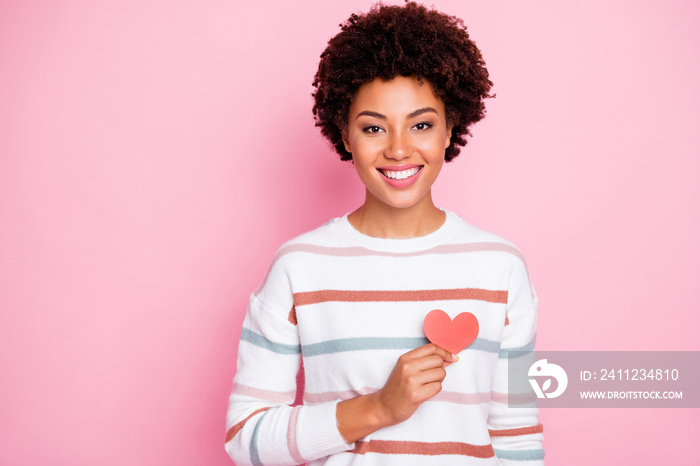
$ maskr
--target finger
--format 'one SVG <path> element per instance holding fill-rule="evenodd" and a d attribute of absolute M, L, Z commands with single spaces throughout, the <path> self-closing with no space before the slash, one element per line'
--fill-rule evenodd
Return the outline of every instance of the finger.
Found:
<path fill-rule="evenodd" d="M 408 364 L 412 369 L 416 370 L 423 371 L 435 368 L 440 368 L 445 367 L 445 361 L 440 355 L 436 354 L 431 354 L 426 356 L 412 360 Z"/>
<path fill-rule="evenodd" d="M 419 347 L 404 354 L 405 357 L 412 359 L 420 358 L 432 354 L 436 354 L 443 358 L 444 361 L 449 362 L 456 362 L 459 358 L 453 355 L 448 351 L 432 343 L 427 344 Z"/>
<path fill-rule="evenodd" d="M 448 364 L 455 362 L 457 362 L 459 359 L 458 355 L 454 354 L 451 353 L 443 348 L 436 345 L 434 345 L 436 349 L 436 354 L 437 354 L 442 357 L 444 361 Z"/>
<path fill-rule="evenodd" d="M 442 367 L 438 367 L 421 372 L 421 376 L 424 385 L 430 384 L 434 382 L 443 382 L 446 376 L 446 370 Z"/>
<path fill-rule="evenodd" d="M 421 392 L 423 400 L 424 401 L 433 397 L 440 393 L 442 389 L 442 383 L 438 381 L 423 385 Z"/>
<path fill-rule="evenodd" d="M 435 367 L 430 369 L 411 374 L 405 379 L 408 387 L 419 388 L 417 387 L 436 382 L 442 382 L 446 375 L 446 370 L 442 367 Z"/>
<path fill-rule="evenodd" d="M 412 359 L 420 358 L 432 354 L 436 354 L 436 352 L 438 347 L 431 343 L 423 345 L 405 353 L 403 356 Z"/>

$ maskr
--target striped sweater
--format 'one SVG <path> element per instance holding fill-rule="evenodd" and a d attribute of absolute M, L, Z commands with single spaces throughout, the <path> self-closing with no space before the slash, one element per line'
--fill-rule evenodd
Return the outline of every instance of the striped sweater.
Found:
<path fill-rule="evenodd" d="M 407 239 L 385 239 L 366 236 L 354 229 L 345 216 L 333 220 L 315 230 L 291 240 L 279 249 L 260 287 L 252 294 L 242 330 L 236 373 L 228 411 L 226 450 L 237 465 L 321 465 L 518 465 L 543 465 L 542 432 L 535 408 L 507 408 L 507 349 L 529 349 L 534 348 L 537 298 L 530 282 L 525 262 L 517 248 L 501 238 L 474 227 L 449 211 L 444 224 L 430 235 Z M 337 428 L 336 404 L 341 400 L 381 390 L 400 354 L 427 343 L 422 326 L 425 315 L 433 309 L 442 309 L 453 318 L 461 312 L 469 311 L 479 319 L 478 339 L 459 354 L 459 362 L 449 365 L 441 393 L 423 403 L 408 421 L 378 431 L 352 444 L 345 443 Z M 293 406 L 296 394 L 296 376 L 303 359 L 305 381 L 302 405 Z"/>

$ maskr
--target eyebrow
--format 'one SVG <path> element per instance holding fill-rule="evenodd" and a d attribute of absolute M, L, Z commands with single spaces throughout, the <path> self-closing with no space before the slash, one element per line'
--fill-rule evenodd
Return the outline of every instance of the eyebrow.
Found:
<path fill-rule="evenodd" d="M 419 109 L 409 114 L 407 118 L 410 119 L 416 117 L 425 113 L 431 112 L 437 114 L 438 114 L 437 110 L 431 107 L 426 107 Z"/>
<path fill-rule="evenodd" d="M 416 117 L 425 113 L 431 112 L 437 114 L 438 114 L 437 110 L 431 107 L 423 107 L 425 108 L 418 109 L 407 115 L 407 119 L 410 119 Z M 374 117 L 379 119 L 386 120 L 387 118 L 386 116 L 377 112 L 367 110 L 361 112 L 357 115 L 356 119 L 362 116 L 367 116 Z"/>

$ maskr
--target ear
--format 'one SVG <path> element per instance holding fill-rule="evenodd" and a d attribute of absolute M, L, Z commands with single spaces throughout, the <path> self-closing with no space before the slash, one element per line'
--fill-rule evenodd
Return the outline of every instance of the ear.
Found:
<path fill-rule="evenodd" d="M 444 148 L 446 149 L 450 146 L 452 133 L 452 126 L 448 126 L 447 131 L 446 139 Z"/>
<path fill-rule="evenodd" d="M 343 143 L 346 151 L 350 153 L 352 153 L 350 143 L 348 138 L 347 129 L 343 130 L 341 130 L 342 140 Z"/>

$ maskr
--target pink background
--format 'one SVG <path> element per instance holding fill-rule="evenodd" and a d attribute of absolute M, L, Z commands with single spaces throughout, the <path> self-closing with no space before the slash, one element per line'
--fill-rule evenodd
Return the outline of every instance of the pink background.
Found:
<path fill-rule="evenodd" d="M 310 92 L 318 55 L 349 13 L 367 9 L 371 2 L 283 1 L 25 1 L 0 4 L 0 464 L 230 465 L 223 449 L 224 419 L 241 324 L 247 301 L 281 242 L 359 206 L 364 192 L 350 165 L 339 161 L 313 127 Z M 539 350 L 700 350 L 697 333 L 700 316 L 700 60 L 699 3 L 690 1 L 434 1 L 437 8 L 464 18 L 486 59 L 498 97 L 488 102 L 488 117 L 476 126 L 468 149 L 444 171 L 435 189 L 436 203 L 515 242 L 525 254 L 540 298 Z M 549 465 L 678 464 L 695 461 L 700 422 L 698 409 L 543 410 L 547 461 Z"/>

